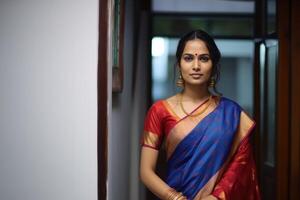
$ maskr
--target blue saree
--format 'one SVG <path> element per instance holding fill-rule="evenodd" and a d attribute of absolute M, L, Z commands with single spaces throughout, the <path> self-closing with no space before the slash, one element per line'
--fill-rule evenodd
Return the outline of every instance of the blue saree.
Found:
<path fill-rule="evenodd" d="M 168 185 L 177 190 L 182 192 L 189 199 L 193 199 L 201 188 L 206 184 L 213 175 L 215 175 L 222 166 L 228 156 L 233 140 L 236 131 L 238 127 L 240 114 L 241 110 L 240 107 L 224 98 L 223 97 L 215 110 L 208 114 L 205 118 L 201 120 L 195 128 L 177 145 L 176 149 L 168 161 L 168 168 L 167 181 Z"/>

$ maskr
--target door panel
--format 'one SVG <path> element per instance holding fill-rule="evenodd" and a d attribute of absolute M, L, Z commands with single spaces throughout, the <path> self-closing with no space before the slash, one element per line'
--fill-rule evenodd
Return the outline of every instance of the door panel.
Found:
<path fill-rule="evenodd" d="M 276 114 L 277 113 L 276 106 L 277 71 L 278 51 L 278 44 L 277 40 L 272 39 L 268 39 L 261 42 L 259 50 L 260 60 L 259 70 L 260 75 L 260 128 L 259 126 L 261 142 L 260 143 L 261 155 L 261 159 L 259 168 L 261 176 L 260 184 L 261 182 L 262 199 L 276 199 L 274 189 L 276 186 L 276 123 L 277 125 Z"/>

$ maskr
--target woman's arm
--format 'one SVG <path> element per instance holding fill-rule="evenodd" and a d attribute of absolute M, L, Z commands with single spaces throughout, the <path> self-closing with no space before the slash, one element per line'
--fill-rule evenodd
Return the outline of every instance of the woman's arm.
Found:
<path fill-rule="evenodd" d="M 218 198 L 212 195 L 210 195 L 208 196 L 201 199 L 202 200 L 218 200 Z"/>
<path fill-rule="evenodd" d="M 140 170 L 140 176 L 142 181 L 151 192 L 152 192 L 161 199 L 176 199 L 176 198 L 168 198 L 170 195 L 172 190 L 160 177 L 159 178 L 155 172 L 156 165 L 159 151 L 146 147 L 142 147 L 141 153 Z M 179 198 L 178 197 L 177 200 L 182 200 L 187 199 L 183 196 Z"/>

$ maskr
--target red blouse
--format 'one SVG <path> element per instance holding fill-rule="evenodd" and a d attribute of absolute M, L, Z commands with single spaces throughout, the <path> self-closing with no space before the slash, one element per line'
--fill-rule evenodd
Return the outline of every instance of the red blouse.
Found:
<path fill-rule="evenodd" d="M 159 100 L 152 105 L 148 111 L 144 122 L 144 132 L 143 137 L 141 142 L 142 146 L 146 146 L 157 150 L 160 149 L 162 142 L 164 137 L 168 137 L 168 135 L 170 131 L 176 124 L 179 120 L 179 116 L 178 118 L 175 113 L 173 113 L 169 106 L 167 102 L 163 100 Z"/>

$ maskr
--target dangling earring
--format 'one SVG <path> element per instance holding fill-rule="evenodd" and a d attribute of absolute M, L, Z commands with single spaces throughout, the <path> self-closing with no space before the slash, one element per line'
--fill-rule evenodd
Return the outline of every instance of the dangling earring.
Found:
<path fill-rule="evenodd" d="M 209 89 L 214 93 L 219 96 L 222 96 L 222 93 L 218 92 L 217 88 L 216 87 L 216 78 L 215 77 L 211 77 L 208 87 L 212 89 Z"/>
<path fill-rule="evenodd" d="M 211 77 L 209 85 L 209 87 L 214 88 L 216 83 L 215 80 L 215 78 L 213 77 Z"/>
<path fill-rule="evenodd" d="M 184 87 L 184 81 L 182 77 L 181 73 L 180 73 L 177 81 L 176 84 L 178 87 Z"/>

